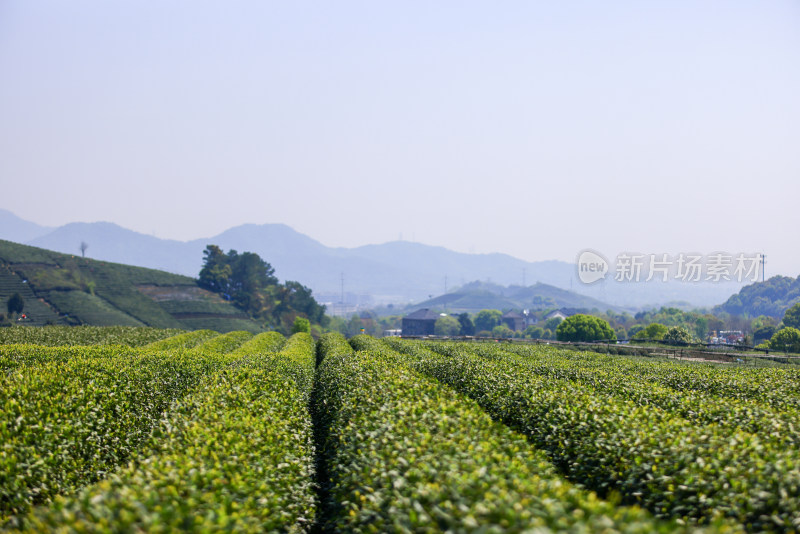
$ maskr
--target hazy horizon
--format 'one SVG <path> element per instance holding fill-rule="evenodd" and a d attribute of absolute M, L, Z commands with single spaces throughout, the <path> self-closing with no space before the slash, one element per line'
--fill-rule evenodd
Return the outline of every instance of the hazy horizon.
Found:
<path fill-rule="evenodd" d="M 796 204 L 800 163 L 800 4 L 790 1 L 755 4 L 744 2 L 481 3 L 477 2 L 278 4 L 244 1 L 231 4 L 179 1 L 165 3 L 9 0 L 0 6 L 0 183 L 4 192 L 0 207 L 45 227 L 75 222 L 108 221 L 144 234 L 183 241 L 212 236 L 240 224 L 282 223 L 326 245 L 351 247 L 402 239 L 465 252 L 501 252 L 527 261 L 558 260 L 572 262 L 587 247 L 605 253 L 766 252 L 769 275 L 800 273 L 800 252 L 790 237 L 800 221 Z"/>

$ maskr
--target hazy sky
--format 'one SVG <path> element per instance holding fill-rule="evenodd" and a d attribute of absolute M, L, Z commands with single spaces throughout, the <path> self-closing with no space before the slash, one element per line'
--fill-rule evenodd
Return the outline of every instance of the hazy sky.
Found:
<path fill-rule="evenodd" d="M 505 252 L 527 260 L 572 259 L 587 246 L 611 255 L 621 250 L 650 253 L 766 251 L 769 274 L 800 274 L 800 209 L 800 1 L 645 1 L 357 2 L 0 0 L 0 207 L 45 225 L 103 220 L 168 239 L 206 238 L 239 223 L 285 223 L 330 246 L 353 246 L 402 238 L 469 252 Z"/>

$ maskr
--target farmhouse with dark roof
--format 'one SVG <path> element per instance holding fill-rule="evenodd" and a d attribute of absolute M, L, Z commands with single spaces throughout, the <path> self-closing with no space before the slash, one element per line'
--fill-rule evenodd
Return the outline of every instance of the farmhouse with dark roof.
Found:
<path fill-rule="evenodd" d="M 441 315 L 427 308 L 423 308 L 412 313 L 403 318 L 401 326 L 403 336 L 419 336 L 434 335 L 435 324 Z"/>
<path fill-rule="evenodd" d="M 525 329 L 525 318 L 520 313 L 513 311 L 509 311 L 502 316 L 501 321 L 504 324 L 510 329 L 514 331 L 520 331 Z"/>

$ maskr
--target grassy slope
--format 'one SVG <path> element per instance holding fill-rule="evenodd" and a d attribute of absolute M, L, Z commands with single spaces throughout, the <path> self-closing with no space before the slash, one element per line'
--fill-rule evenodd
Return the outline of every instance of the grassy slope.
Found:
<path fill-rule="evenodd" d="M 231 305 L 199 293 L 194 279 L 161 271 L 83 258 L 0 240 L 0 270 L 4 284 L 0 284 L 0 301 L 5 302 L 12 293 L 19 291 L 26 301 L 25 310 L 31 317 L 31 324 L 78 322 L 91 325 L 116 325 L 190 329 L 208 328 L 221 332 L 240 330 L 258 332 L 262 330 L 256 323 L 242 316 L 241 312 Z M 175 296 L 171 299 L 154 299 L 139 290 L 138 286 L 152 286 L 168 287 Z M 181 300 L 189 294 L 193 300 Z M 189 318 L 185 314 L 196 314 Z"/>

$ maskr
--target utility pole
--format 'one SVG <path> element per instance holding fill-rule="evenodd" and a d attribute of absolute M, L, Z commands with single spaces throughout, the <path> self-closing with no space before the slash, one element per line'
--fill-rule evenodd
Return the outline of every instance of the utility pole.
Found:
<path fill-rule="evenodd" d="M 447 291 L 447 275 L 445 275 L 444 284 L 444 294 L 446 297 Z M 447 311 L 447 301 L 445 297 L 444 304 L 444 308 L 446 314 Z"/>
<path fill-rule="evenodd" d="M 761 256 L 761 260 L 762 278 L 762 282 L 766 281 L 765 280 L 765 271 L 766 255 L 762 253 Z"/>

